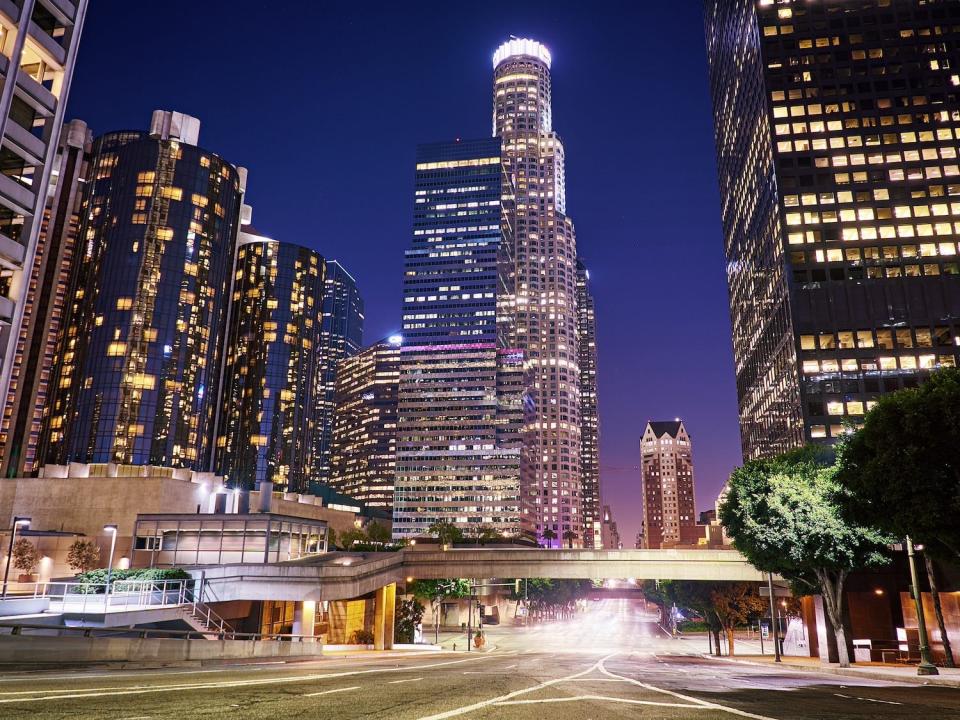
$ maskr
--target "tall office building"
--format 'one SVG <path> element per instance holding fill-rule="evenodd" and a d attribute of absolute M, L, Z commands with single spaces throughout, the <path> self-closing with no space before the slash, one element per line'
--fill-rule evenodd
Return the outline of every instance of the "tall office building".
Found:
<path fill-rule="evenodd" d="M 599 415 L 598 411 L 596 321 L 594 300 L 590 290 L 590 275 L 584 263 L 577 259 L 577 315 L 579 342 L 581 444 L 582 510 L 583 528 L 582 535 L 584 547 L 602 547 L 601 523 L 599 444 Z"/>
<path fill-rule="evenodd" d="M 317 252 L 294 244 L 274 241 L 256 231 L 251 225 L 243 225 L 238 236 L 220 402 L 215 469 L 231 486 L 254 490 L 264 481 L 286 492 L 306 493 L 310 488 L 317 423 L 317 380 L 324 285 L 324 260 Z"/>
<path fill-rule="evenodd" d="M 434 522 L 451 522 L 466 530 L 485 526 L 511 536 L 520 532 L 520 471 L 524 386 L 523 354 L 511 346 L 513 330 L 513 278 L 512 237 L 507 213 L 513 196 L 498 137 L 419 146 L 417 150 L 413 242 L 405 257 L 405 275 L 396 479 L 393 537 L 404 538 L 425 534 Z"/>
<path fill-rule="evenodd" d="M 644 515 L 642 534 L 645 548 L 654 549 L 673 545 L 697 542 L 698 529 L 696 523 L 694 482 L 691 440 L 681 420 L 657 422 L 648 422 L 640 442 L 643 504 Z"/>
<path fill-rule="evenodd" d="M 54 169 L 68 95 L 87 5 L 87 0 L 23 0 L 4 4 L 0 11 L 0 85 L 0 136 L 3 140 L 0 156 L 0 398 L 4 398 L 3 459 L 3 471 L 24 466 L 27 457 L 35 451 L 36 435 L 32 406 L 36 401 L 19 390 L 20 385 L 11 386 L 12 372 L 22 370 L 24 354 L 31 352 L 24 344 L 24 328 L 32 340 L 35 318 L 24 317 L 31 302 L 36 299 L 35 260 L 51 176 Z M 41 343 L 42 328 L 36 338 Z M 15 435 L 22 428 L 25 435 Z"/>
<path fill-rule="evenodd" d="M 355 280 L 338 261 L 327 261 L 322 310 L 322 325 L 318 364 L 318 387 L 316 395 L 317 412 L 312 484 L 314 489 L 330 480 L 330 450 L 334 417 L 335 389 L 337 365 L 342 359 L 356 355 L 363 346 L 364 304 Z"/>
<path fill-rule="evenodd" d="M 392 336 L 376 343 L 353 356 L 342 359 L 337 366 L 334 418 L 331 451 L 330 487 L 371 507 L 391 507 L 393 502 L 398 428 L 398 393 L 402 337 Z"/>
<path fill-rule="evenodd" d="M 155 111 L 149 132 L 120 131 L 96 139 L 83 204 L 69 300 L 57 346 L 57 360 L 50 414 L 44 430 L 44 461 L 55 464 L 75 462 L 155 465 L 205 470 L 209 469 L 232 251 L 238 223 L 242 190 L 239 170 L 218 156 L 196 146 L 200 121 L 178 113 Z"/>
<path fill-rule="evenodd" d="M 744 459 L 774 455 L 811 441 L 832 442 L 844 433 L 844 422 L 857 424 L 881 393 L 914 386 L 936 367 L 956 365 L 960 337 L 960 282 L 957 241 L 960 237 L 960 94 L 960 4 L 939 0 L 853 0 L 841 1 L 707 0 L 705 17 Z"/>
<path fill-rule="evenodd" d="M 552 127 L 550 53 L 544 45 L 532 40 L 511 38 L 494 53 L 493 134 L 501 138 L 505 164 L 515 184 L 515 201 L 509 208 L 509 223 L 515 234 L 514 244 L 516 321 L 512 344 L 525 351 L 527 368 L 531 375 L 533 416 L 524 429 L 526 448 L 523 472 L 522 523 L 525 530 L 541 539 L 548 528 L 562 539 L 576 533 L 575 544 L 583 544 L 581 457 L 580 377 L 578 336 L 576 244 L 573 223 L 566 213 L 563 143 Z"/>
<path fill-rule="evenodd" d="M 92 133 L 83 121 L 73 120 L 63 126 L 50 177 L 50 185 L 30 278 L 24 298 L 18 341 L 15 350 L 6 400 L 0 425 L 0 474 L 7 477 L 32 476 L 39 468 L 37 452 L 42 424 L 51 390 L 50 384 L 58 334 L 66 300 L 79 223 L 82 192 L 85 185 L 92 145 Z"/>

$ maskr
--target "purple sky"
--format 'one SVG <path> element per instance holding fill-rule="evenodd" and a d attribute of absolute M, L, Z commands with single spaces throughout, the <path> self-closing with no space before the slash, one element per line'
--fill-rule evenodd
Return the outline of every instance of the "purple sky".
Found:
<path fill-rule="evenodd" d="M 308 245 L 342 262 L 357 278 L 367 303 L 367 343 L 399 327 L 403 251 L 410 239 L 415 144 L 490 134 L 492 51 L 511 34 L 542 40 L 553 52 L 553 119 L 566 147 L 568 212 L 576 223 L 579 251 L 590 267 L 598 309 L 603 502 L 612 505 L 625 546 L 631 546 L 641 521 L 638 441 L 647 419 L 683 418 L 693 438 L 699 510 L 712 507 L 713 498 L 740 456 L 709 93 L 700 3 L 594 2 L 378 3 L 346 2 L 298 3 L 209 0 L 168 0 L 162 3 L 92 2 L 67 114 L 87 121 L 95 132 L 145 128 L 154 108 L 175 109 L 201 118 L 201 145 L 250 170 L 248 193 L 257 227 L 275 238 Z"/>

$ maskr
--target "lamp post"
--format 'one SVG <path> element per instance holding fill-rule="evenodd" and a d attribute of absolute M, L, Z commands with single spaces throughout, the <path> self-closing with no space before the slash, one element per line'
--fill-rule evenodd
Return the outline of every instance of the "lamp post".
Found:
<path fill-rule="evenodd" d="M 918 583 L 918 576 L 916 567 L 913 542 L 908 535 L 906 541 L 907 554 L 912 586 L 911 590 L 916 608 L 921 659 L 917 669 L 917 675 L 939 675 L 938 668 L 933 664 L 928 641 L 922 599 Z"/>
<path fill-rule="evenodd" d="M 779 639 L 779 631 L 776 620 L 775 600 L 773 583 L 772 578 L 772 573 L 768 573 L 767 583 L 768 587 L 771 617 L 772 636 L 775 654 L 775 662 L 780 663 L 781 657 Z"/>
<path fill-rule="evenodd" d="M 109 603 L 109 597 L 111 593 L 111 583 L 112 571 L 117 532 L 117 524 L 108 524 L 103 527 L 103 530 L 111 533 L 111 542 L 106 579 L 106 586 L 105 590 L 106 596 L 106 602 Z"/>
<path fill-rule="evenodd" d="M 31 517 L 14 516 L 11 529 L 11 533 L 2 587 L 2 592 L 0 592 L 0 599 L 6 598 L 8 586 L 8 579 L 12 556 L 12 552 L 15 541 L 18 527 L 28 528 L 31 522 Z"/>

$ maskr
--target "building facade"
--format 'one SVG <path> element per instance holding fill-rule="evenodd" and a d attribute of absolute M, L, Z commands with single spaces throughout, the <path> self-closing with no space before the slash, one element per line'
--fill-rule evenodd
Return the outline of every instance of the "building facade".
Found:
<path fill-rule="evenodd" d="M 601 529 L 600 469 L 599 456 L 599 422 L 597 380 L 597 353 L 595 304 L 590 288 L 590 274 L 584 263 L 577 259 L 577 317 L 579 341 L 581 444 L 580 458 L 581 462 L 582 494 L 583 546 L 589 548 L 602 546 Z"/>
<path fill-rule="evenodd" d="M 513 196 L 498 137 L 419 146 L 417 153 L 413 242 L 405 257 L 403 336 L 399 398 L 399 429 L 393 529 L 394 538 L 423 536 L 434 522 L 454 523 L 463 529 L 491 528 L 507 536 L 520 532 L 520 471 L 523 412 L 523 354 L 511 346 L 513 329 L 513 278 L 512 237 L 507 211 Z"/>
<path fill-rule="evenodd" d="M 23 300 L 23 312 L 20 323 L 18 340 L 14 353 L 7 395 L 0 426 L 0 473 L 7 478 L 34 475 L 39 468 L 37 453 L 42 425 L 51 391 L 51 376 L 55 357 L 56 343 L 67 295 L 79 224 L 82 193 L 85 186 L 92 146 L 92 133 L 83 121 L 73 120 L 63 126 L 50 177 L 50 185 L 30 277 Z"/>
<path fill-rule="evenodd" d="M 14 358 L 26 352 L 21 327 L 32 328 L 33 320 L 24 314 L 35 292 L 34 279 L 36 254 L 52 171 L 55 165 L 65 110 L 87 4 L 86 0 L 23 0 L 0 7 L 0 54 L 3 58 L 0 74 L 0 136 L 4 140 L 0 152 L 0 398 L 4 399 L 4 422 L 8 427 L 3 443 L 4 467 L 15 453 L 17 464 L 25 454 L 24 443 L 37 443 L 35 438 L 13 436 L 10 426 L 20 421 L 7 413 L 14 411 L 9 400 L 11 374 L 18 365 Z M 23 422 L 28 434 L 34 418 L 24 418 Z"/>
<path fill-rule="evenodd" d="M 960 6 L 950 1 L 874 0 L 791 2 L 764 0 L 708 0 L 705 15 L 743 452 L 744 459 L 775 455 L 808 442 L 833 442 L 858 423 L 880 394 L 919 384 L 935 368 L 956 365 L 960 330 L 960 273 L 957 242 L 960 237 L 960 164 L 957 159 L 960 107 L 956 69 L 960 63 Z"/>
<path fill-rule="evenodd" d="M 337 365 L 342 359 L 356 355 L 363 348 L 364 303 L 354 278 L 338 261 L 327 261 L 322 312 L 322 325 L 318 364 L 318 387 L 316 396 L 317 412 L 317 430 L 315 435 L 314 465 L 312 482 L 316 491 L 318 485 L 328 483 L 330 476 L 330 460 Z"/>
<path fill-rule="evenodd" d="M 493 134 L 501 139 L 504 160 L 515 186 L 515 201 L 509 208 L 509 222 L 515 234 L 515 324 L 512 344 L 524 351 L 526 367 L 531 376 L 531 418 L 524 430 L 526 447 L 523 480 L 521 518 L 524 530 L 542 540 L 546 529 L 564 539 L 575 533 L 575 545 L 583 544 L 580 393 L 580 378 L 578 337 L 576 244 L 573 223 L 566 213 L 564 147 L 552 125 L 550 51 L 534 40 L 511 38 L 494 53 Z"/>
<path fill-rule="evenodd" d="M 396 472 L 398 397 L 402 337 L 392 336 L 376 343 L 357 354 L 339 361 L 337 369 L 333 431 L 331 449 L 331 472 L 328 484 L 334 489 L 371 507 L 392 507 L 394 496 L 394 481 Z"/>
<path fill-rule="evenodd" d="M 178 113 L 155 111 L 150 132 L 128 131 L 107 134 L 94 141 L 88 186 L 83 199 L 77 249 L 64 321 L 58 344 L 50 413 L 45 424 L 42 454 L 45 462 L 61 465 L 71 462 L 146 465 L 208 469 L 212 460 L 215 409 L 233 244 L 237 230 L 242 190 L 238 169 L 215 154 L 196 147 L 200 121 Z"/>
<path fill-rule="evenodd" d="M 621 549 L 622 545 L 616 521 L 614 520 L 611 509 L 609 505 L 602 506 L 601 527 L 601 538 L 602 548 L 606 550 L 614 550 Z"/>
<path fill-rule="evenodd" d="M 642 532 L 644 548 L 653 549 L 697 542 L 700 532 L 697 526 L 691 440 L 682 421 L 649 421 L 640 442 L 643 504 L 644 515 Z"/>
<path fill-rule="evenodd" d="M 307 493 L 311 483 L 317 426 L 317 383 L 324 286 L 324 260 L 317 252 L 294 244 L 275 241 L 258 233 L 251 225 L 243 225 L 238 236 L 220 403 L 215 470 L 233 487 L 256 489 L 265 481 L 286 492 Z"/>

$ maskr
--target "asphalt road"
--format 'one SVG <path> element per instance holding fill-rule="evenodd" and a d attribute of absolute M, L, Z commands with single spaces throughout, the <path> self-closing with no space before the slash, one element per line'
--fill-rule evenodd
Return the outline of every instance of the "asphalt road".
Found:
<path fill-rule="evenodd" d="M 0 718 L 89 718 L 123 720 L 216 718 L 280 720 L 286 718 L 386 718 L 405 720 L 548 718 L 552 720 L 621 718 L 714 720 L 744 717 L 761 720 L 903 718 L 960 718 L 960 689 L 906 685 L 746 665 L 700 657 L 694 644 L 658 638 L 644 619 L 614 601 L 570 623 L 519 631 L 505 627 L 492 631 L 490 653 L 436 652 L 365 654 L 292 664 L 265 664 L 196 669 L 85 671 L 6 674 L 0 678 Z"/>

